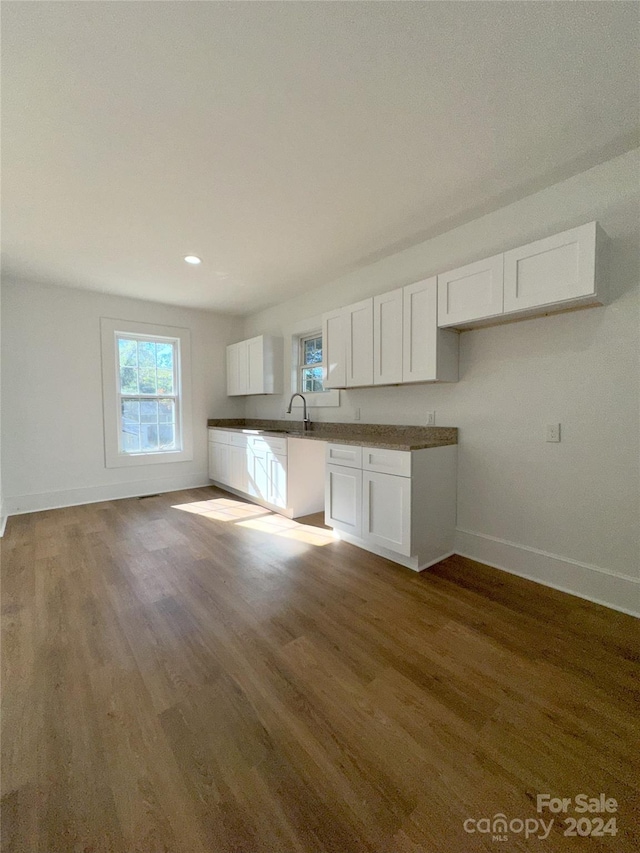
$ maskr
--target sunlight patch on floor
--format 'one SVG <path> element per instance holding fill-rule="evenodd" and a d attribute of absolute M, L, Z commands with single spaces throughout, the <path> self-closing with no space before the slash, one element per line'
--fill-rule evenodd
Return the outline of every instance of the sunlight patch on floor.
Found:
<path fill-rule="evenodd" d="M 324 546 L 334 541 L 333 531 L 302 524 L 275 514 L 271 514 L 267 516 L 251 520 L 238 521 L 238 526 L 257 530 L 290 539 L 307 544 L 318 546 Z"/>
<path fill-rule="evenodd" d="M 336 540 L 336 535 L 333 530 L 306 525 L 280 515 L 260 506 L 231 499 L 220 498 L 206 501 L 192 502 L 175 506 L 171 508 L 198 515 L 212 520 L 235 523 L 240 527 L 244 527 L 296 541 L 307 545 L 324 546 Z"/>
<path fill-rule="evenodd" d="M 229 499 L 213 499 L 208 501 L 194 502 L 173 506 L 172 508 L 210 518 L 214 520 L 229 522 L 235 522 L 241 519 L 258 517 L 267 514 L 271 511 L 259 506 Z"/>

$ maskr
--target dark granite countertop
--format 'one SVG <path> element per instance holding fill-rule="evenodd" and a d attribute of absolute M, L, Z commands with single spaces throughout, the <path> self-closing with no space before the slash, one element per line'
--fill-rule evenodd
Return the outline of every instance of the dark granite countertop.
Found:
<path fill-rule="evenodd" d="M 312 422 L 310 430 L 304 433 L 296 421 L 248 419 L 235 419 L 208 419 L 208 427 L 239 431 L 258 431 L 268 434 L 345 444 L 366 446 L 408 451 L 457 444 L 457 427 L 446 427 L 376 424 Z"/>

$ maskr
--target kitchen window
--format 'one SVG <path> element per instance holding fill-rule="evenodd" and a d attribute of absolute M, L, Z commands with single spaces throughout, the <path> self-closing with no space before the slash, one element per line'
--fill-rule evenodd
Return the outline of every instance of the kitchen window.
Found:
<path fill-rule="evenodd" d="M 322 334 L 318 332 L 308 335 L 302 336 L 299 341 L 299 374 L 298 389 L 302 394 L 324 392 L 323 380 L 324 364 Z"/>
<path fill-rule="evenodd" d="M 190 409 L 189 332 L 184 329 L 102 319 L 104 421 L 105 435 L 105 459 L 107 468 L 158 462 L 184 461 L 192 458 Z"/>

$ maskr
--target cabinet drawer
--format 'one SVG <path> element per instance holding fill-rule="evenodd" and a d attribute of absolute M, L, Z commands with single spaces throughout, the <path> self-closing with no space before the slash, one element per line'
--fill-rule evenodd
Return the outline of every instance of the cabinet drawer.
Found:
<path fill-rule="evenodd" d="M 340 444 L 333 444 L 329 443 L 327 446 L 326 457 L 326 462 L 347 467 L 362 468 L 362 447 Z"/>
<path fill-rule="evenodd" d="M 383 473 L 393 474 L 405 477 L 411 477 L 411 451 L 400 451 L 381 448 L 370 448 L 366 447 L 362 449 L 362 466 L 364 470 Z"/>
<path fill-rule="evenodd" d="M 230 440 L 230 445 L 238 447 L 247 447 L 247 442 L 248 436 L 242 433 L 234 432 L 229 432 Z"/>
<path fill-rule="evenodd" d="M 224 444 L 231 444 L 231 433 L 227 431 L 219 429 L 213 428 L 208 429 L 209 436 L 208 437 L 210 442 L 214 442 Z"/>
<path fill-rule="evenodd" d="M 283 437 L 269 436 L 250 436 L 248 439 L 248 446 L 256 450 L 268 450 L 276 454 L 287 455 L 287 439 Z"/>

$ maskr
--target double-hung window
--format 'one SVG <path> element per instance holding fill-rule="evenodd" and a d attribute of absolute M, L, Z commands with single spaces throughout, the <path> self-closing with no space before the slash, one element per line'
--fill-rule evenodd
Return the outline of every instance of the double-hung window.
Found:
<path fill-rule="evenodd" d="M 193 459 L 191 428 L 190 378 L 189 356 L 190 340 L 189 330 L 102 318 L 102 340 L 105 458 L 107 467 L 183 461 Z"/>
<path fill-rule="evenodd" d="M 324 391 L 323 380 L 323 373 L 325 364 L 323 354 L 323 345 L 322 336 L 320 332 L 309 335 L 301 336 L 299 344 L 299 369 L 298 390 L 304 394 Z"/>
<path fill-rule="evenodd" d="M 124 453 L 154 453 L 181 450 L 179 379 L 179 363 L 180 353 L 179 340 L 168 338 L 153 338 L 116 333 L 118 368 L 119 452 Z"/>

